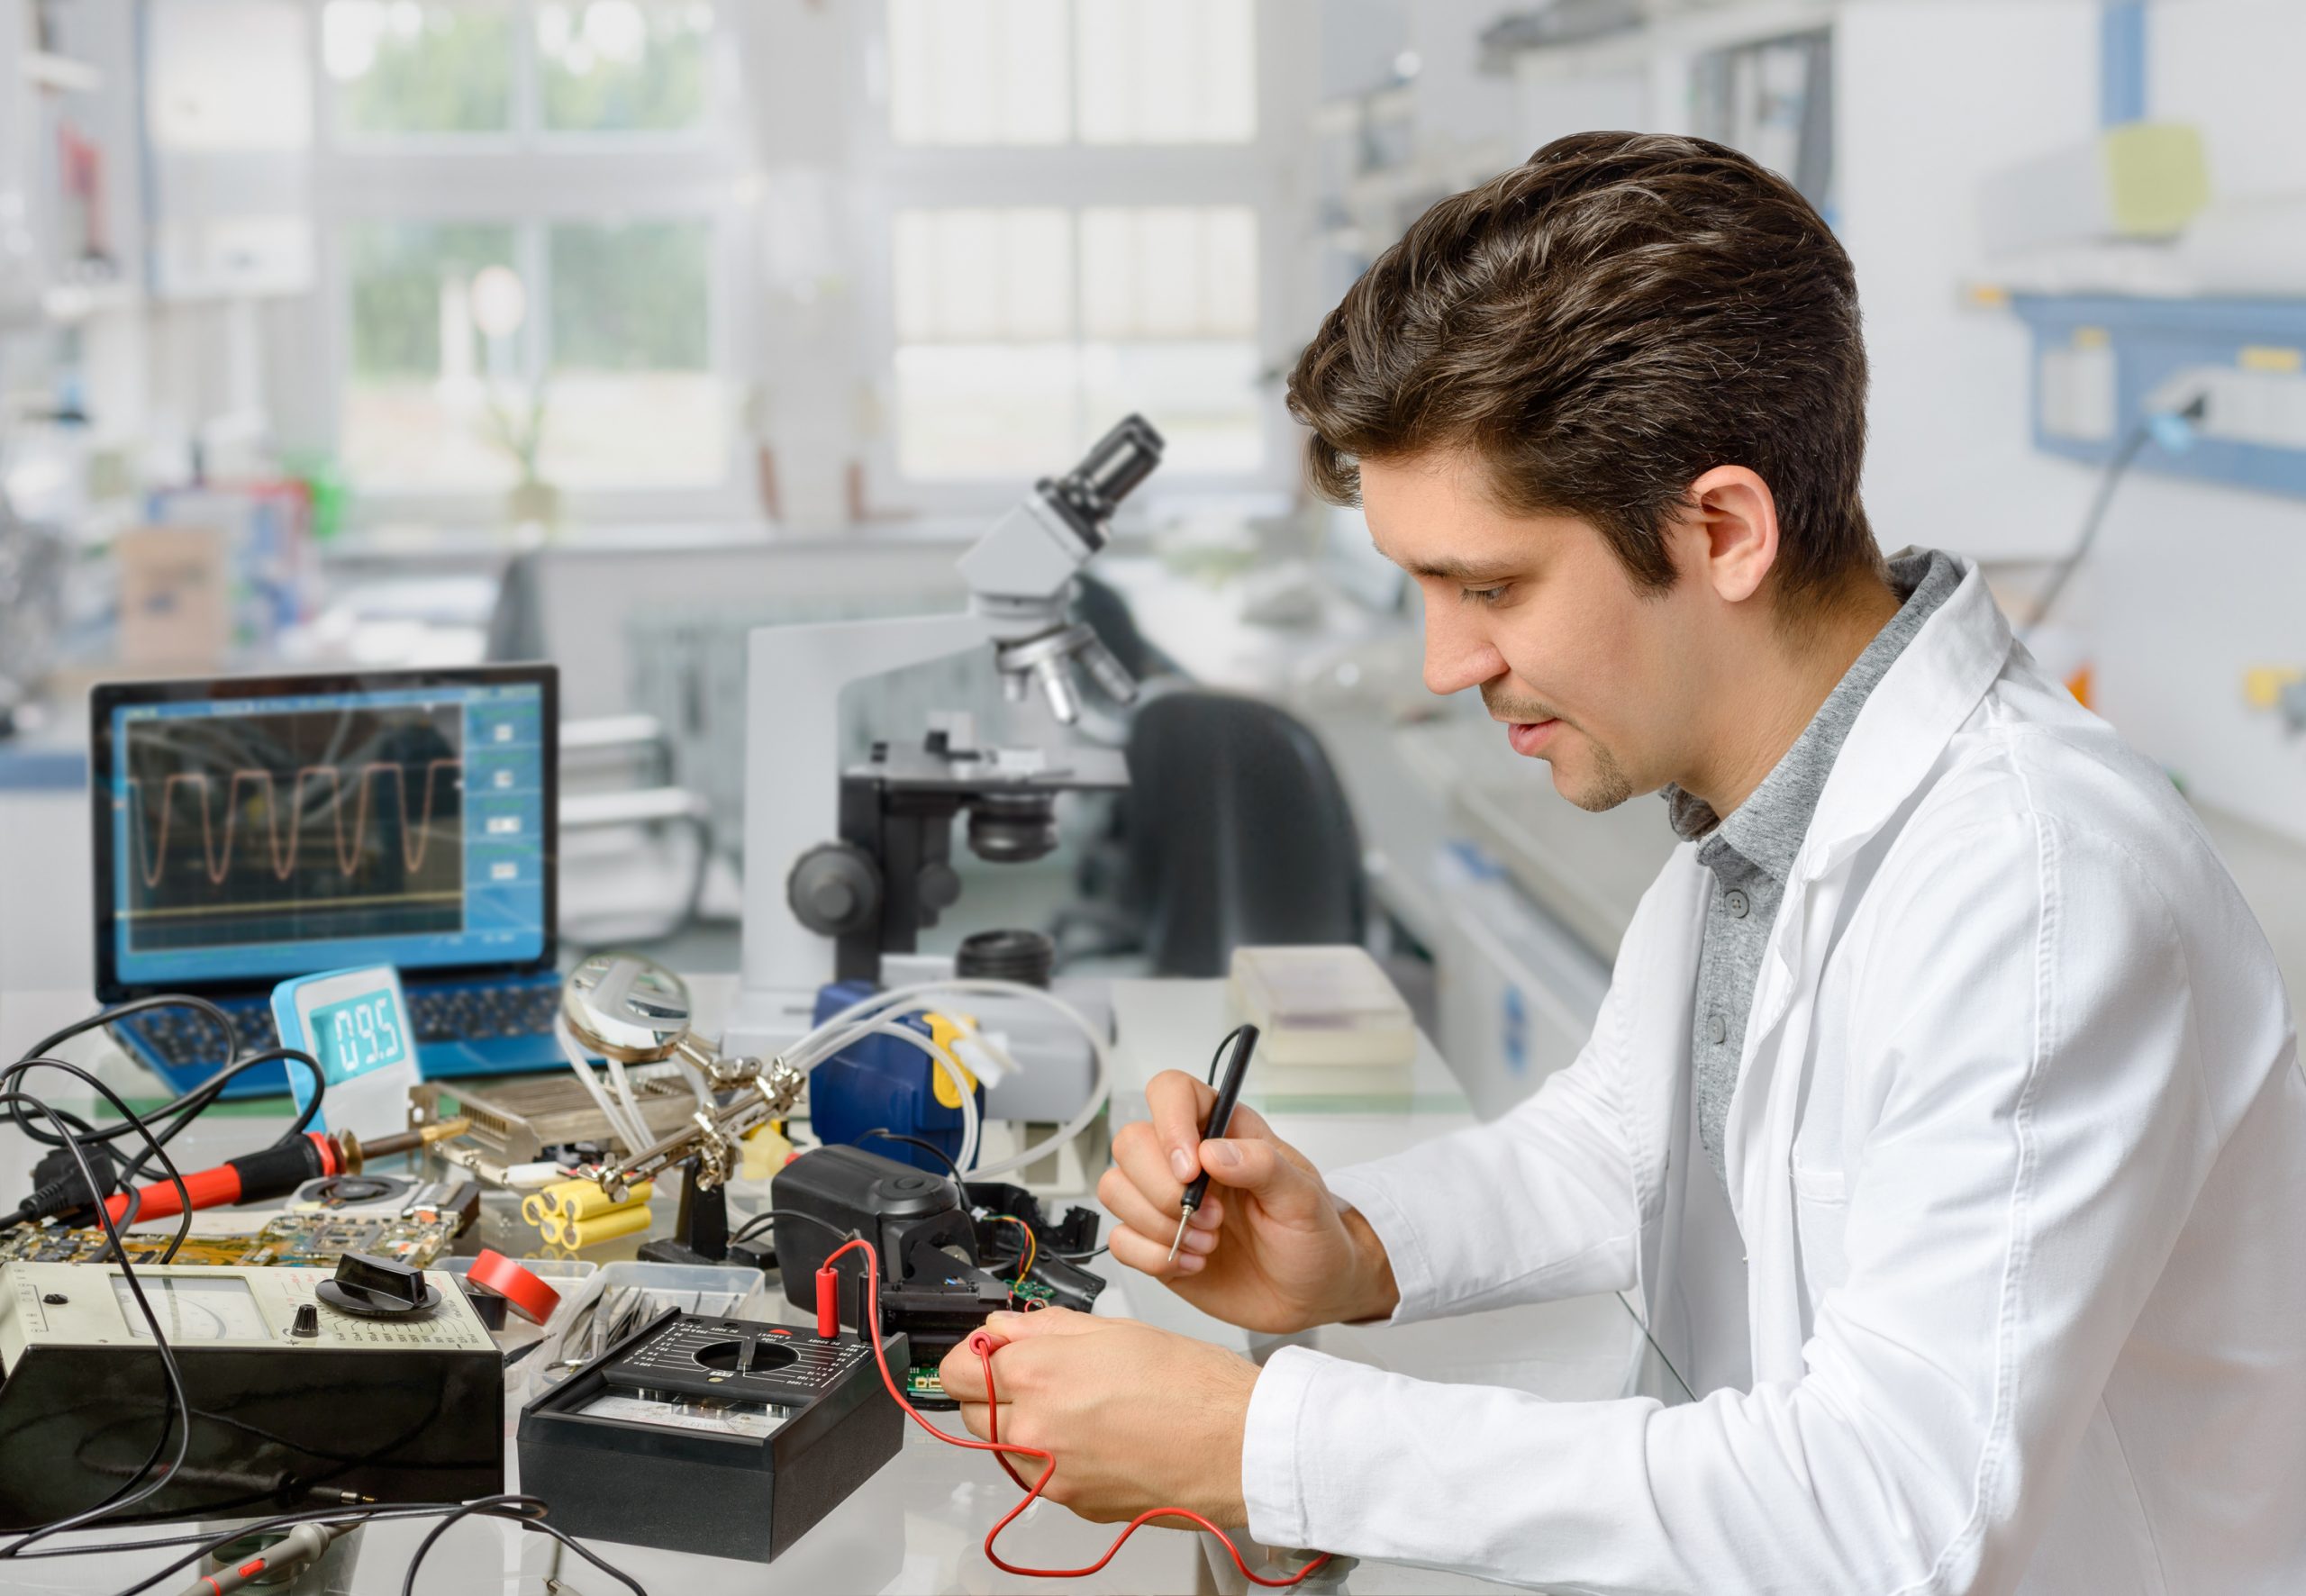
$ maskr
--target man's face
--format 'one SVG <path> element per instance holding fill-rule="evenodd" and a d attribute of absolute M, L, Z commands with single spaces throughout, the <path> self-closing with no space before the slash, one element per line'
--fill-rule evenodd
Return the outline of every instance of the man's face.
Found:
<path fill-rule="evenodd" d="M 1512 514 L 1492 501 L 1477 458 L 1455 450 L 1360 464 L 1364 508 L 1375 546 L 1418 581 L 1425 601 L 1425 685 L 1438 694 L 1475 686 L 1518 754 L 1548 760 L 1557 792 L 1584 809 L 1602 812 L 1675 779 L 1690 742 L 1705 628 L 1702 606 L 1685 602 L 1686 580 L 1659 594 L 1640 592 L 1597 530 L 1581 519 Z"/>

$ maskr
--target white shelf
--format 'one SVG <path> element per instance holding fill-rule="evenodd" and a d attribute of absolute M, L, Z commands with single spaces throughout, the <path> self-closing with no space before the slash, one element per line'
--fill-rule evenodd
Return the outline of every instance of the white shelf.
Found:
<path fill-rule="evenodd" d="M 99 68 L 90 64 L 50 52 L 33 51 L 26 53 L 22 61 L 24 75 L 28 81 L 45 88 L 67 92 L 93 93 L 101 90 L 104 75 Z"/>

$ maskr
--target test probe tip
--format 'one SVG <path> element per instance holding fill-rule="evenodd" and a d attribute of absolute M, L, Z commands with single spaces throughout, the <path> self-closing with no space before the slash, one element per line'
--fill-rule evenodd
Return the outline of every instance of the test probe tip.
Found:
<path fill-rule="evenodd" d="M 1167 1262 L 1174 1262 L 1177 1256 L 1191 1218 L 1192 1210 L 1186 1209 L 1180 1216 L 1176 1234 L 1167 1256 Z"/>

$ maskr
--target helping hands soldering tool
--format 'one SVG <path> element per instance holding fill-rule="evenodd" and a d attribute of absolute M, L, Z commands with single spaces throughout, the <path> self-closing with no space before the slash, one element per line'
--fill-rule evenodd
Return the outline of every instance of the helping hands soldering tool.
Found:
<path fill-rule="evenodd" d="M 1217 1096 L 1203 1133 L 1203 1140 L 1224 1138 L 1236 1106 L 1248 1064 L 1260 1035 L 1257 1027 L 1245 1023 L 1230 1033 L 1220 1049 L 1228 1049 L 1217 1086 Z M 1211 1178 L 1205 1168 L 1185 1187 L 1181 1199 L 1181 1211 L 1176 1231 L 1167 1261 L 1176 1261 L 1191 1219 L 1204 1200 Z"/>

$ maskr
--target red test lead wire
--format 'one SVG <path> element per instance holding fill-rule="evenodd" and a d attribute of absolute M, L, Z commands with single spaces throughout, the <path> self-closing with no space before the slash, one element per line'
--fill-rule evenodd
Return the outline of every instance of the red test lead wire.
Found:
<path fill-rule="evenodd" d="M 1139 1527 L 1158 1519 L 1184 1519 L 1218 1537 L 1247 1581 L 1262 1588 L 1285 1589 L 1297 1585 L 1330 1561 L 1323 1553 L 1289 1579 L 1271 1579 L 1251 1572 L 1235 1544 L 1222 1528 L 1196 1512 L 1175 1507 L 1151 1509 L 1130 1520 L 1103 1555 L 1092 1564 L 1072 1569 L 1036 1569 L 1006 1562 L 994 1548 L 998 1537 L 1042 1495 L 1057 1466 L 1053 1452 L 998 1439 L 998 1402 L 992 1366 L 993 1339 L 982 1329 L 969 1337 L 968 1347 L 979 1356 L 985 1378 L 992 1437 L 986 1440 L 955 1437 L 930 1422 L 906 1398 L 890 1372 L 878 1328 L 877 1297 L 878 1258 L 875 1247 L 861 1238 L 851 1238 L 826 1258 L 818 1274 L 821 1311 L 827 1296 L 824 1282 L 835 1261 L 852 1249 L 863 1252 L 867 1265 L 869 1326 L 859 1326 L 859 1334 L 868 1337 L 883 1381 L 893 1400 L 918 1425 L 936 1438 L 960 1448 L 991 1453 L 1026 1494 L 985 1535 L 983 1550 L 988 1561 L 1005 1573 L 1027 1577 L 1082 1579 L 1103 1570 Z M 1044 1466 L 1029 1486 L 1007 1459 L 1011 1454 L 1040 1459 Z"/>

